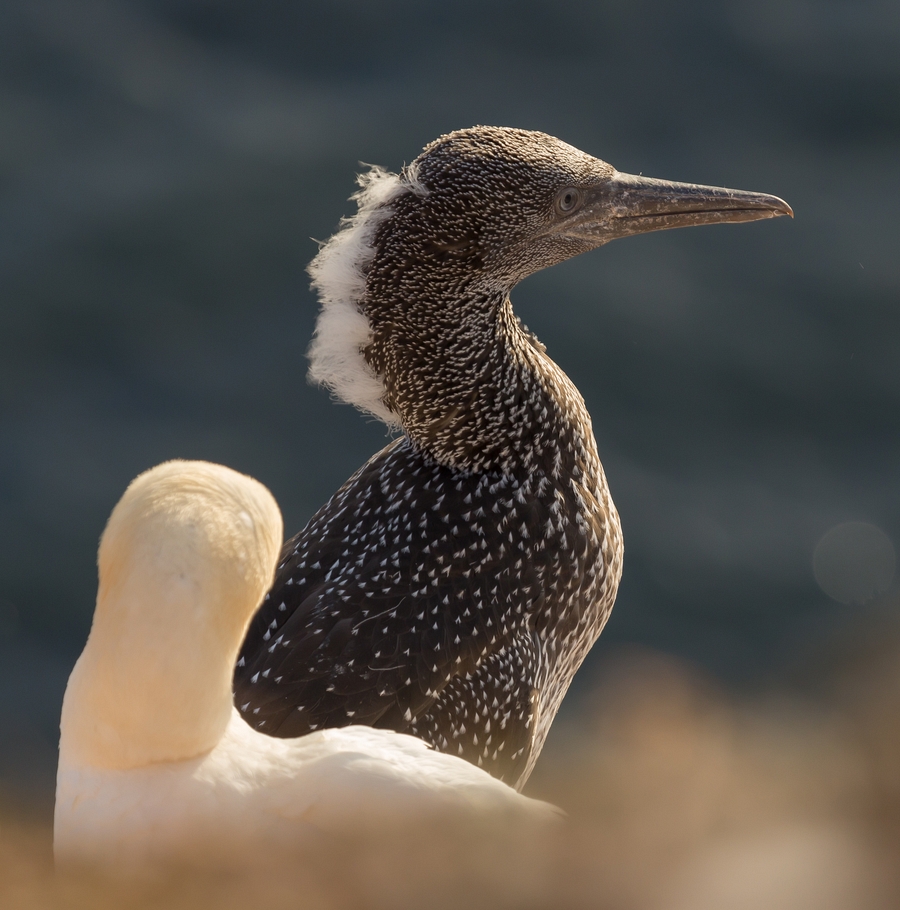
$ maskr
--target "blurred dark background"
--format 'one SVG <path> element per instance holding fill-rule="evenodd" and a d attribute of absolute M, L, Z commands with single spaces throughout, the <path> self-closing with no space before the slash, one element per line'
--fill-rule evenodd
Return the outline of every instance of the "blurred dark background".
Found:
<path fill-rule="evenodd" d="M 397 169 L 440 133 L 482 122 L 543 130 L 633 173 L 775 193 L 795 207 L 796 220 L 659 233 L 615 244 L 527 280 L 513 296 L 517 311 L 584 393 L 626 535 L 625 574 L 613 618 L 575 685 L 570 713 L 613 650 L 636 644 L 685 658 L 738 691 L 786 683 L 872 619 L 897 609 L 894 542 L 900 541 L 900 6 L 891 0 L 697 0 L 688 3 L 476 0 L 447 3 L 256 0 L 13 0 L 0 5 L 0 725 L 0 792 L 30 793 L 50 805 L 60 702 L 66 678 L 87 634 L 93 607 L 96 543 L 110 509 L 135 474 L 173 456 L 216 460 L 257 477 L 273 489 L 293 534 L 355 468 L 386 442 L 384 428 L 306 384 L 306 352 L 317 308 L 303 268 L 346 213 L 360 160 Z"/>

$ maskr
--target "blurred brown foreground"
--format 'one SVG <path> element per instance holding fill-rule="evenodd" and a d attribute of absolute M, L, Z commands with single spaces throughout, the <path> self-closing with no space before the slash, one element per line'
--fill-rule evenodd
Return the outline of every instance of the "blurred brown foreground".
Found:
<path fill-rule="evenodd" d="M 612 908 L 620 910 L 885 910 L 900 906 L 900 638 L 882 625 L 854 642 L 842 642 L 838 656 L 820 656 L 808 682 L 741 701 L 728 696 L 689 667 L 651 653 L 629 653 L 612 660 L 577 719 L 557 728 L 527 790 L 564 808 L 570 817 L 557 829 L 539 837 L 497 823 L 463 831 L 446 821 L 366 838 L 324 841 L 314 854 L 250 857 L 250 867 L 176 869 L 135 879 L 106 876 L 90 871 L 53 875 L 49 827 L 9 811 L 0 829 L 0 908 L 218 908 L 300 908 L 312 910 L 383 908 Z"/>

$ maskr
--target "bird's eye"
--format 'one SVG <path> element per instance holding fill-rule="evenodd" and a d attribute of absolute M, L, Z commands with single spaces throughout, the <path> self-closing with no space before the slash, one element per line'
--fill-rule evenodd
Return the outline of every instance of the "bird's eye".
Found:
<path fill-rule="evenodd" d="M 563 190 L 557 195 L 555 205 L 558 212 L 562 214 L 568 214 L 574 211 L 581 204 L 582 194 L 577 188 L 570 187 Z"/>

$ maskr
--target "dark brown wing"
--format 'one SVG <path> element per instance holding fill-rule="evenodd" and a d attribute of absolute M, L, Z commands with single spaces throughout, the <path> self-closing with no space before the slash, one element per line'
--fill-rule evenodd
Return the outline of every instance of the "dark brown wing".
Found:
<path fill-rule="evenodd" d="M 518 785 L 528 765 L 540 708 L 540 644 L 534 632 L 525 631 L 504 647 L 490 654 L 472 674 L 452 678 L 435 702 L 412 722 L 409 732 L 431 743 L 441 751 L 464 758 L 514 787 Z"/>
<path fill-rule="evenodd" d="M 262 732 L 290 738 L 323 727 L 337 727 L 358 723 L 415 733 L 444 751 L 457 751 L 461 743 L 464 757 L 503 766 L 503 775 L 513 775 L 531 734 L 537 643 L 530 628 L 542 588 L 540 559 L 512 558 L 503 541 L 517 536 L 521 523 L 542 528 L 542 505 L 515 500 L 515 481 L 502 475 L 464 474 L 427 460 L 404 438 L 392 443 L 355 474 L 298 536 L 286 544 L 275 584 L 251 625 L 235 674 L 235 701 L 244 718 Z M 508 705 L 503 749 L 493 737 L 498 757 L 457 730 L 455 717 L 468 732 L 483 698 Z"/>

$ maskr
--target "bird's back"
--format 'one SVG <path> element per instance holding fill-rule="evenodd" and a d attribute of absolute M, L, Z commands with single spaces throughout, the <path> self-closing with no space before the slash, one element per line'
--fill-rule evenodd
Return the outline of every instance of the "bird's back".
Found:
<path fill-rule="evenodd" d="M 367 727 L 326 730 L 295 740 L 279 740 L 256 733 L 235 713 L 221 741 L 211 752 L 197 758 L 124 770 L 112 770 L 72 764 L 63 757 L 59 768 L 54 833 L 54 851 L 58 862 L 87 862 L 125 870 L 158 862 L 188 864 L 226 859 L 253 866 L 270 856 L 303 851 L 321 843 L 323 835 L 356 836 L 384 832 L 417 820 L 454 818 L 470 826 L 473 818 L 532 822 L 541 825 L 559 814 L 548 804 L 526 798 L 466 762 L 435 753 L 417 739 Z"/>

